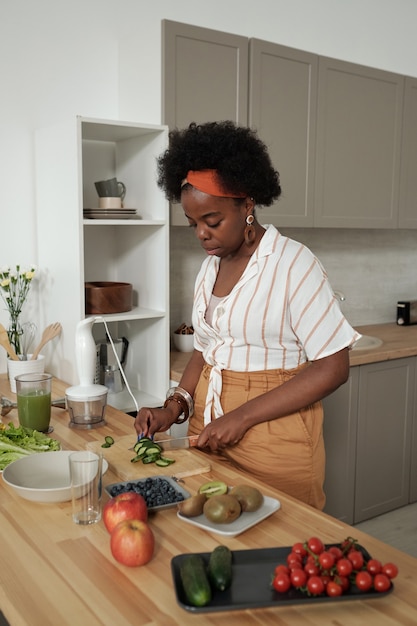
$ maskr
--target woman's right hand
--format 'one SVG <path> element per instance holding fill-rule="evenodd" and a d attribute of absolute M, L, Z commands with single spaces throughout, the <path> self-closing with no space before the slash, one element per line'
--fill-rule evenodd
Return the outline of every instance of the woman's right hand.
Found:
<path fill-rule="evenodd" d="M 153 435 L 154 433 L 167 431 L 175 421 L 178 416 L 173 413 L 172 403 L 169 403 L 172 405 L 165 408 L 143 407 L 140 409 L 135 419 L 134 425 L 138 436 L 144 436 L 149 437 Z"/>

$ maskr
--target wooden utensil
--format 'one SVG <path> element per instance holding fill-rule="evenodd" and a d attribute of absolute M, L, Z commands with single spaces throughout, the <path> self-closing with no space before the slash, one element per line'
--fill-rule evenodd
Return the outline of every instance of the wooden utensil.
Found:
<path fill-rule="evenodd" d="M 47 342 L 48 342 L 52 339 L 57 336 L 61 333 L 62 328 L 61 324 L 58 322 L 48 325 L 43 332 L 40 343 L 35 350 L 32 355 L 31 360 L 36 360 L 40 352 Z"/>
<path fill-rule="evenodd" d="M 0 344 L 6 351 L 12 360 L 19 360 L 18 356 L 17 356 L 15 351 L 10 343 L 7 332 L 3 325 L 0 324 Z"/>

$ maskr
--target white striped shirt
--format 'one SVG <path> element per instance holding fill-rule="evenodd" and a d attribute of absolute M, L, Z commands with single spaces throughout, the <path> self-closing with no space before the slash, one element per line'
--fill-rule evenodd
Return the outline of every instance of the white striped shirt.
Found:
<path fill-rule="evenodd" d="M 206 311 L 210 301 L 220 262 L 219 257 L 211 256 L 205 259 L 196 279 L 192 320 L 194 331 L 194 344 L 196 349 L 202 351 L 205 361 L 212 367 L 205 417 L 205 422 L 209 423 L 212 404 L 216 418 L 223 414 L 220 403 L 221 385 L 221 370 L 244 371 L 254 371 L 274 369 L 292 369 L 304 362 L 317 360 L 333 354 L 354 343 L 360 336 L 351 326 L 343 315 L 321 264 L 311 251 L 302 244 L 284 236 L 273 226 L 269 225 L 258 247 L 250 259 L 241 277 L 231 291 L 214 309 L 211 326 L 206 322 Z"/>

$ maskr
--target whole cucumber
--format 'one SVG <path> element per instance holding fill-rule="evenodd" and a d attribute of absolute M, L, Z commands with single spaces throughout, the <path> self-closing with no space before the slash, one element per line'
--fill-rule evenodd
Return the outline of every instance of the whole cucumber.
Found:
<path fill-rule="evenodd" d="M 211 601 L 212 593 L 206 570 L 206 566 L 201 556 L 197 555 L 188 555 L 182 562 L 180 566 L 180 575 L 183 587 L 187 600 L 192 606 L 201 607 L 205 606 Z"/>
<path fill-rule="evenodd" d="M 218 590 L 223 591 L 231 585 L 232 579 L 232 553 L 226 546 L 220 545 L 215 548 L 210 555 L 208 567 L 208 577 L 214 588 Z"/>

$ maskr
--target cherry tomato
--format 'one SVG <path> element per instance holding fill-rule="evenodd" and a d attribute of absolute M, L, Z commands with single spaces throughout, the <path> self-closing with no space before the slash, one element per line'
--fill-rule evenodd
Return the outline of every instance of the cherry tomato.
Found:
<path fill-rule="evenodd" d="M 302 569 L 296 569 L 291 572 L 290 577 L 291 584 L 296 588 L 305 587 L 307 582 L 307 577 L 308 579 L 306 572 Z"/>
<path fill-rule="evenodd" d="M 307 551 L 305 548 L 303 543 L 299 542 L 296 542 L 292 547 L 292 552 L 297 553 L 295 554 L 300 554 L 301 557 L 305 557 L 307 555 Z"/>
<path fill-rule="evenodd" d="M 331 576 L 327 574 L 322 574 L 321 577 L 322 580 L 325 588 L 326 588 L 328 583 L 332 580 Z"/>
<path fill-rule="evenodd" d="M 320 571 L 317 565 L 313 562 L 307 562 L 304 567 L 304 570 L 308 576 L 318 576 L 320 572 Z"/>
<path fill-rule="evenodd" d="M 307 545 L 309 550 L 314 554 L 319 555 L 324 549 L 324 545 L 322 541 L 318 538 L 316 537 L 312 537 L 308 540 Z"/>
<path fill-rule="evenodd" d="M 280 564 L 275 567 L 274 574 L 276 576 L 283 573 L 289 575 L 289 569 L 286 565 Z"/>
<path fill-rule="evenodd" d="M 308 578 L 307 583 L 307 588 L 308 592 L 312 595 L 320 595 L 324 592 L 325 588 L 324 583 L 321 577 L 319 576 L 312 576 Z"/>
<path fill-rule="evenodd" d="M 342 558 L 337 561 L 336 566 L 337 573 L 341 576 L 347 576 L 347 577 L 351 574 L 353 569 L 353 565 L 351 561 L 350 560 L 346 558 Z"/>
<path fill-rule="evenodd" d="M 303 570 L 304 572 L 304 567 L 301 563 L 297 563 L 296 562 L 292 563 L 288 566 L 290 574 L 292 571 L 299 570 Z"/>
<path fill-rule="evenodd" d="M 341 544 L 341 548 L 344 554 L 345 553 L 346 554 L 348 552 L 353 548 L 354 548 L 355 543 L 353 539 L 351 538 L 346 538 Z"/>
<path fill-rule="evenodd" d="M 333 554 L 328 551 L 323 551 L 319 556 L 319 563 L 323 570 L 330 570 L 333 566 L 335 563 L 335 558 Z"/>
<path fill-rule="evenodd" d="M 382 565 L 380 561 L 376 559 L 371 559 L 367 562 L 366 567 L 367 570 L 370 574 L 375 575 L 381 573 L 382 567 Z"/>
<path fill-rule="evenodd" d="M 273 583 L 273 587 L 276 591 L 280 593 L 284 593 L 288 591 L 289 590 L 291 586 L 291 582 L 290 578 L 287 574 L 283 573 L 274 576 Z"/>
<path fill-rule="evenodd" d="M 373 582 L 373 578 L 371 574 L 367 571 L 363 570 L 364 571 L 359 571 L 356 575 L 355 579 L 355 583 L 357 587 L 360 591 L 368 591 L 372 586 Z"/>
<path fill-rule="evenodd" d="M 335 562 L 336 561 L 343 557 L 343 553 L 341 549 L 339 547 L 335 546 L 331 546 L 328 550 L 335 558 Z"/>
<path fill-rule="evenodd" d="M 377 574 L 374 578 L 373 582 L 374 588 L 377 592 L 385 592 L 389 590 L 391 586 L 391 582 L 387 575 L 380 573 L 382 574 Z"/>
<path fill-rule="evenodd" d="M 286 560 L 288 565 L 295 562 L 299 564 L 301 564 L 302 560 L 302 556 L 301 555 L 297 553 L 292 552 L 287 556 Z"/>
<path fill-rule="evenodd" d="M 341 585 L 343 591 L 347 591 L 349 589 L 350 585 L 349 578 L 346 576 L 337 576 L 334 581 Z"/>
<path fill-rule="evenodd" d="M 398 574 L 398 568 L 395 564 L 391 563 L 385 563 L 382 568 L 381 573 L 385 574 L 389 579 L 391 579 L 395 578 Z"/>
<path fill-rule="evenodd" d="M 329 596 L 334 597 L 341 596 L 343 592 L 343 588 L 340 584 L 333 580 L 334 581 L 330 580 L 332 581 L 329 581 L 326 587 L 326 594 Z"/>
<path fill-rule="evenodd" d="M 358 571 L 362 569 L 364 562 L 363 553 L 358 550 L 352 550 L 348 553 L 347 558 L 352 562 L 353 568 L 353 569 Z"/>

